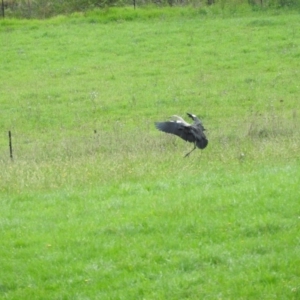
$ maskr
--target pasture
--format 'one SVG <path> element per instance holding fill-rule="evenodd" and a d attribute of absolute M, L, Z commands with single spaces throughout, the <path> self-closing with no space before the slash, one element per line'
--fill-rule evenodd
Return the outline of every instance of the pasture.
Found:
<path fill-rule="evenodd" d="M 294 11 L 251 11 L 249 7 L 221 9 L 217 7 L 203 8 L 147 8 L 141 9 L 117 8 L 58 17 L 43 21 L 10 19 L 0 20 L 1 55 L 0 60 L 0 202 L 0 299 L 264 299 L 300 299 L 300 171 L 299 160 L 300 138 L 299 93 L 300 71 L 300 32 L 299 13 Z M 189 158 L 182 158 L 193 146 L 176 137 L 155 130 L 154 122 L 167 120 L 171 115 L 178 114 L 187 119 L 186 112 L 197 114 L 207 129 L 208 147 L 202 151 L 196 149 Z M 13 162 L 8 155 L 8 130 L 12 132 Z"/>

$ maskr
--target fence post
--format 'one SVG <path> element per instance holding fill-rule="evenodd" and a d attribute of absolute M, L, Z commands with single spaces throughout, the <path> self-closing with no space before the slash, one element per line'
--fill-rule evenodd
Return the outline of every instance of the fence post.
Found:
<path fill-rule="evenodd" d="M 8 131 L 9 141 L 9 147 L 10 157 L 13 162 L 13 153 L 12 142 L 12 138 L 11 131 Z"/>

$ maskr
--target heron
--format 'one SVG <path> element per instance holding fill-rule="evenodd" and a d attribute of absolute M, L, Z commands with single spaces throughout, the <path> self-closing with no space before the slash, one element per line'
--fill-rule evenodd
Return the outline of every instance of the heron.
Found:
<path fill-rule="evenodd" d="M 179 117 L 181 116 L 174 115 L 170 121 L 162 122 L 156 122 L 155 125 L 158 130 L 168 133 L 174 134 L 178 136 L 184 140 L 189 142 L 194 143 L 194 148 L 183 157 L 189 156 L 191 152 L 193 152 L 197 147 L 203 149 L 208 145 L 208 141 L 204 133 L 205 129 L 202 124 L 202 122 L 198 119 L 196 115 L 189 113 L 186 114 L 194 121 L 192 124 L 187 123 L 183 118 Z"/>

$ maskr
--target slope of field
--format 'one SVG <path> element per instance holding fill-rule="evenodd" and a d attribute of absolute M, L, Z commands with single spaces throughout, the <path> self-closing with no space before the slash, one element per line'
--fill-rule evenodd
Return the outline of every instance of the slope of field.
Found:
<path fill-rule="evenodd" d="M 0 20 L 0 36 L 2 47 L 0 81 L 0 225 L 0 299 L 300 299 L 299 225 L 300 219 L 300 171 L 299 160 L 300 138 L 299 101 L 300 63 L 300 31 L 299 14 L 291 12 L 268 12 L 234 11 L 230 14 L 216 13 L 213 8 L 195 8 L 149 9 L 132 11 L 124 8 L 43 20 Z M 186 112 L 198 114 L 207 129 L 209 144 L 205 151 L 195 150 L 188 159 L 182 157 L 193 147 L 178 138 L 157 132 L 153 122 L 166 120 L 173 114 L 185 116 Z M 13 161 L 9 157 L 8 130 L 12 131 Z"/>

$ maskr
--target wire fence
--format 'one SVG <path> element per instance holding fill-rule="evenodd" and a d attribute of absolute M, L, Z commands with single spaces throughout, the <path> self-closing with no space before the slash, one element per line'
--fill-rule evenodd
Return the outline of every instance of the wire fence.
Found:
<path fill-rule="evenodd" d="M 96 155 L 112 155 L 116 157 L 138 155 L 147 155 L 154 152 L 159 153 L 178 146 L 177 140 L 175 136 L 153 133 L 153 130 L 143 128 L 143 130 L 135 129 L 125 129 L 115 127 L 112 133 L 98 130 L 91 130 L 85 133 L 77 133 L 60 130 L 58 133 L 53 132 L 43 133 L 35 132 L 33 137 L 17 131 L 9 131 L 2 135 L 0 142 L 0 161 L 18 161 L 22 160 L 39 161 L 67 160 Z"/>
<path fill-rule="evenodd" d="M 155 129 L 153 123 L 143 123 L 138 126 L 130 128 L 128 124 L 123 124 L 119 122 L 115 122 L 110 129 L 105 131 L 100 128 L 86 128 L 79 130 L 63 129 L 47 131 L 40 131 L 36 130 L 23 132 L 17 129 L 3 132 L 0 137 L 0 161 L 4 162 L 13 161 L 24 161 L 47 162 L 80 159 L 99 156 L 108 157 L 113 157 L 117 160 L 125 158 L 136 157 L 164 156 L 170 154 L 180 156 L 192 149 L 193 145 L 185 142 L 176 136 L 159 132 Z M 239 120 L 226 127 L 223 123 L 208 127 L 207 135 L 209 142 L 208 149 L 204 149 L 208 160 L 222 159 L 226 156 L 230 158 L 239 158 L 248 152 L 248 156 L 253 158 L 266 157 L 266 153 L 272 157 L 279 157 L 294 158 L 299 156 L 300 140 L 300 126 L 297 114 L 288 118 L 274 114 L 272 115 L 260 116 L 254 115 L 249 117 L 247 121 Z"/>

